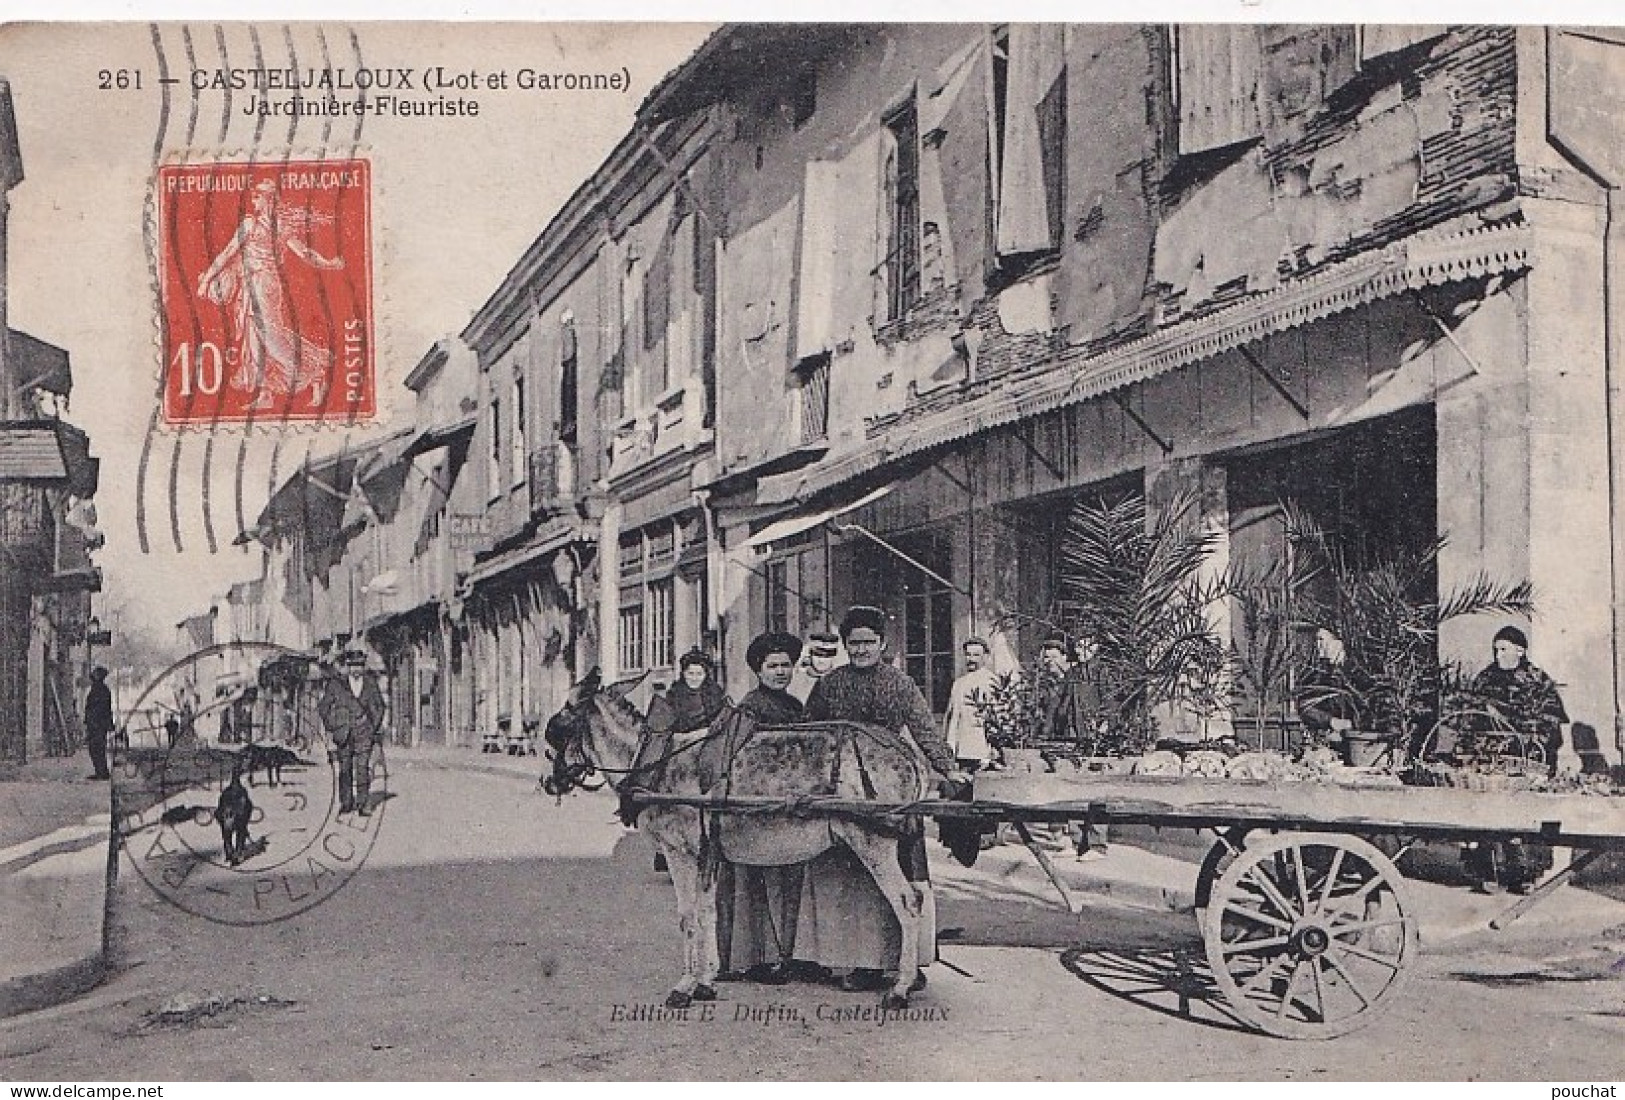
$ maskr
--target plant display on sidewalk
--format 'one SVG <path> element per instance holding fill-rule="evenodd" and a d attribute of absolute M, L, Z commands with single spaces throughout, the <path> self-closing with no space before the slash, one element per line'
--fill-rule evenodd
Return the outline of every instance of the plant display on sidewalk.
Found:
<path fill-rule="evenodd" d="M 1027 748 L 1037 744 L 1047 712 L 1046 705 L 1058 684 L 1059 676 L 1034 660 L 1025 670 L 998 674 L 990 688 L 973 693 L 971 700 L 981 718 L 989 743 L 996 748 Z"/>
<path fill-rule="evenodd" d="M 1464 617 L 1486 614 L 1528 617 L 1535 613 L 1532 586 L 1526 581 L 1505 584 L 1480 573 L 1442 595 L 1438 591 L 1438 562 L 1447 541 L 1441 537 L 1419 548 L 1399 548 L 1374 561 L 1356 562 L 1301 511 L 1286 507 L 1288 552 L 1302 563 L 1292 584 L 1291 614 L 1311 628 L 1326 631 L 1340 644 L 1336 658 L 1288 657 L 1299 710 L 1313 707 L 1345 713 L 1355 728 L 1391 737 L 1407 759 L 1416 756 L 1426 735 L 1449 707 L 1449 671 L 1437 652 L 1441 626 Z M 1326 596 L 1311 597 L 1311 579 L 1323 577 Z"/>
<path fill-rule="evenodd" d="M 1148 517 L 1145 499 L 1136 493 L 1118 501 L 1080 501 L 1068 515 L 1060 551 L 1059 587 L 1067 622 L 1073 631 L 1096 640 L 1109 752 L 1141 753 L 1156 740 L 1155 711 L 1166 706 L 1179 706 L 1200 715 L 1212 715 L 1228 701 L 1229 644 L 1214 631 L 1208 612 L 1226 592 L 1225 579 L 1205 577 L 1220 536 L 1200 522 L 1197 493 L 1179 492 Z"/>

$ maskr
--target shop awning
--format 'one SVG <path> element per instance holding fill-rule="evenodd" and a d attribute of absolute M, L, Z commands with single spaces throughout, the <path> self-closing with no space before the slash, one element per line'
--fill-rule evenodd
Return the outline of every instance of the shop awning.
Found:
<path fill-rule="evenodd" d="M 1169 326 L 1153 334 L 1091 356 L 1081 348 L 1061 358 L 1055 367 L 1037 376 L 1025 377 L 976 399 L 892 427 L 807 470 L 791 474 L 793 499 L 806 500 L 897 461 L 994 429 L 1097 398 L 1242 346 L 1367 304 L 1431 286 L 1527 269 L 1532 237 L 1527 225 L 1419 235 L 1327 267 L 1322 271 L 1209 314 Z M 756 498 L 764 503 L 762 489 L 783 492 L 786 486 L 769 487 L 765 478 Z"/>
<path fill-rule="evenodd" d="M 887 485 L 876 489 L 857 499 L 841 506 L 811 513 L 793 515 L 771 523 L 745 540 L 741 545 L 742 550 L 764 548 L 777 541 L 781 541 L 815 528 L 830 520 L 865 506 L 885 496 L 892 491 L 893 486 Z"/>
<path fill-rule="evenodd" d="M 441 447 L 450 446 L 471 436 L 476 426 L 476 417 L 470 416 L 449 424 L 432 426 L 424 429 L 412 438 L 404 450 L 402 457 L 409 458 Z"/>
<path fill-rule="evenodd" d="M 501 553 L 476 565 L 465 577 L 464 583 L 471 587 L 490 580 L 560 549 L 573 542 L 591 539 L 591 531 L 579 520 L 561 517 L 544 524 L 532 539 L 523 545 Z"/>
<path fill-rule="evenodd" d="M 17 481 L 43 482 L 64 485 L 76 496 L 86 500 L 94 495 L 99 477 L 99 460 L 90 456 L 88 438 L 83 431 L 63 421 L 45 420 L 41 421 L 16 421 L 0 424 L 0 482 Z"/>

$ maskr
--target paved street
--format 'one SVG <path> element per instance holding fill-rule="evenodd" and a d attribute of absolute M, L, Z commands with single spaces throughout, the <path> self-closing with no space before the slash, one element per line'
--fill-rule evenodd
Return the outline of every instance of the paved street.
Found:
<path fill-rule="evenodd" d="M 821 1078 L 1618 1079 L 1625 1026 L 1625 988 L 1614 965 L 1625 950 L 1625 905 L 1570 890 L 1505 934 L 1471 933 L 1432 943 L 1396 1009 L 1359 1033 L 1328 1042 L 1286 1042 L 1236 1030 L 1212 1002 L 1192 917 L 1093 900 L 1079 921 L 1060 910 L 1041 881 L 1002 860 L 962 873 L 934 846 L 942 927 L 963 930 L 942 947 L 950 967 L 933 966 L 918 1020 L 884 1024 L 839 1018 L 873 1003 L 873 997 L 805 986 L 723 985 L 713 1020 L 626 1022 L 627 1010 L 660 1003 L 680 958 L 671 886 L 651 869 L 647 842 L 614 823 L 610 798 L 578 795 L 557 807 L 522 774 L 471 770 L 421 758 L 394 761 L 381 833 L 365 868 L 329 901 L 296 918 L 265 926 L 229 927 L 181 915 L 124 865 L 116 902 L 122 970 L 99 990 L 78 1001 L 0 1024 L 0 1077 L 28 1079 Z M 1518 1041 L 1460 1043 L 1469 1031 Z"/>

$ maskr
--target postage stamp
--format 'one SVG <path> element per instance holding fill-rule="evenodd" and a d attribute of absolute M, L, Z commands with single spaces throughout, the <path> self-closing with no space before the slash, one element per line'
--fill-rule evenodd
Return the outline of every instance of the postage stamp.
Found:
<path fill-rule="evenodd" d="M 164 421 L 173 426 L 186 426 L 299 421 L 357 423 L 376 414 L 372 285 L 371 166 L 365 158 L 344 159 L 165 164 L 157 173 L 157 246 L 160 274 Z"/>
<path fill-rule="evenodd" d="M 329 899 L 354 877 L 375 845 L 389 796 L 387 766 L 373 743 L 336 745 L 327 728 L 341 676 L 325 672 L 296 651 L 261 643 L 229 643 L 199 650 L 171 666 L 140 694 L 116 751 L 115 819 L 129 865 L 159 896 L 188 914 L 225 925 L 263 925 L 296 916 Z M 366 754 L 364 792 L 358 805 L 352 786 L 356 751 Z"/>

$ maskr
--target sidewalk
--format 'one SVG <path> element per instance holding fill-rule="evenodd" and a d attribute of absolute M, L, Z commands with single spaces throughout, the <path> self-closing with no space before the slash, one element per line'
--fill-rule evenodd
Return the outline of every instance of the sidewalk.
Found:
<path fill-rule="evenodd" d="M 58 1003 L 94 987 L 104 970 L 104 912 L 109 869 L 110 783 L 85 779 L 90 769 L 83 756 L 71 758 L 45 758 L 0 770 L 0 930 L 0 1018 Z"/>

